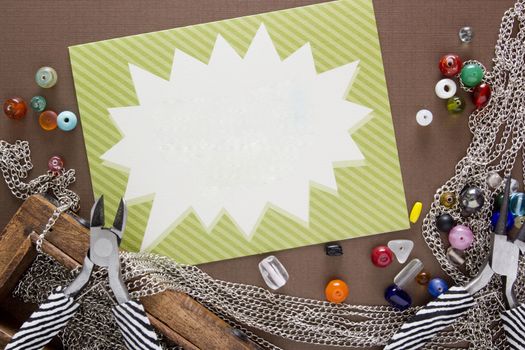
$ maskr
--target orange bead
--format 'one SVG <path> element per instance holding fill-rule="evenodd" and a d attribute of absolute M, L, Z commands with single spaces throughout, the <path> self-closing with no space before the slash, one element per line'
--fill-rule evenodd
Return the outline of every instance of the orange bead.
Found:
<path fill-rule="evenodd" d="M 57 114 L 53 111 L 48 110 L 43 112 L 42 112 L 39 117 L 39 123 L 43 130 L 49 131 L 53 130 L 57 128 Z"/>
<path fill-rule="evenodd" d="M 333 303 L 340 303 L 345 301 L 349 294 L 349 290 L 348 286 L 344 281 L 337 279 L 330 281 L 327 285 L 325 289 L 325 295 L 327 300 Z"/>
<path fill-rule="evenodd" d="M 22 98 L 18 97 L 15 97 L 8 99 L 4 102 L 3 106 L 3 110 L 7 117 L 17 120 L 22 119 L 26 115 L 27 111 L 27 106 L 25 102 Z"/>

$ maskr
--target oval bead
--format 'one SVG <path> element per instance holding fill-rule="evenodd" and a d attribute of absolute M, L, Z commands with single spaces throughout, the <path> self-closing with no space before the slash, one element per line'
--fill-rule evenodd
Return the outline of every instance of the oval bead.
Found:
<path fill-rule="evenodd" d="M 417 283 L 421 285 L 427 285 L 429 282 L 431 278 L 431 274 L 425 271 L 421 271 L 415 278 Z"/>
<path fill-rule="evenodd" d="M 470 228 L 464 225 L 458 225 L 453 227 L 449 233 L 448 238 L 449 242 L 453 248 L 461 250 L 465 250 L 471 246 L 474 239 L 474 236 Z"/>
<path fill-rule="evenodd" d="M 50 88 L 54 86 L 57 82 L 58 78 L 57 72 L 53 68 L 49 67 L 42 67 L 36 72 L 35 76 L 35 80 L 38 86 L 42 87 L 43 88 Z"/>
<path fill-rule="evenodd" d="M 438 97 L 442 99 L 446 99 L 450 98 L 456 94 L 457 88 L 456 84 L 453 80 L 449 79 L 445 78 L 447 79 L 442 79 L 437 82 L 435 86 L 435 92 Z"/>
<path fill-rule="evenodd" d="M 58 173 L 61 172 L 64 168 L 64 163 L 63 159 L 59 156 L 52 156 L 48 161 L 48 170 L 54 173 Z"/>
<path fill-rule="evenodd" d="M 428 291 L 432 296 L 436 298 L 437 297 L 448 290 L 449 288 L 447 282 L 440 278 L 434 278 L 429 282 L 428 287 Z"/>
<path fill-rule="evenodd" d="M 393 307 L 401 311 L 405 310 L 411 306 L 412 302 L 410 295 L 398 286 L 396 284 L 392 284 L 385 289 L 384 297 L 386 301 Z"/>
<path fill-rule="evenodd" d="M 479 109 L 483 108 L 488 102 L 490 98 L 491 94 L 491 89 L 488 83 L 481 83 L 475 87 L 473 91 L 472 98 L 474 105 Z"/>
<path fill-rule="evenodd" d="M 325 294 L 326 298 L 329 302 L 336 303 L 340 303 L 345 301 L 349 294 L 349 290 L 348 286 L 344 281 L 337 279 L 330 281 L 327 285 L 325 289 Z"/>
<path fill-rule="evenodd" d="M 70 131 L 74 129 L 76 127 L 77 123 L 77 117 L 73 112 L 69 111 L 64 111 L 59 114 L 57 118 L 57 122 L 58 128 L 64 131 Z"/>
<path fill-rule="evenodd" d="M 47 103 L 46 99 L 44 97 L 40 96 L 35 96 L 31 99 L 30 104 L 31 108 L 35 111 L 38 112 L 42 112 L 45 110 Z"/>
<path fill-rule="evenodd" d="M 410 214 L 409 219 L 411 223 L 416 223 L 418 220 L 422 211 L 422 203 L 418 201 L 419 202 L 415 202 L 411 210 Z"/>
<path fill-rule="evenodd" d="M 483 192 L 480 188 L 473 186 L 468 186 L 460 193 L 459 202 L 462 208 L 462 215 L 468 216 L 480 210 L 484 204 L 484 199 Z"/>
<path fill-rule="evenodd" d="M 441 215 L 436 218 L 436 226 L 438 230 L 439 231 L 443 233 L 449 233 L 451 229 L 455 226 L 456 223 L 453 217 L 449 214 L 446 213 Z"/>
<path fill-rule="evenodd" d="M 440 204 L 446 207 L 447 208 L 452 208 L 457 202 L 457 198 L 455 193 L 451 192 L 445 192 L 441 194 L 440 199 Z"/>
<path fill-rule="evenodd" d="M 507 222 L 505 228 L 506 231 L 510 231 L 512 228 L 514 224 L 514 215 L 510 212 L 508 212 L 507 218 Z M 500 213 L 501 212 L 497 211 L 493 213 L 491 217 L 491 224 L 493 229 L 495 228 L 500 216 Z"/>
<path fill-rule="evenodd" d="M 463 98 L 459 96 L 453 96 L 447 100 L 447 109 L 450 114 L 457 114 L 462 112 L 465 108 L 465 102 Z"/>
<path fill-rule="evenodd" d="M 53 130 L 57 128 L 57 114 L 53 111 L 48 110 L 43 112 L 42 112 L 39 117 L 39 124 L 41 128 L 47 131 L 49 131 Z"/>
<path fill-rule="evenodd" d="M 479 84 L 480 84 L 484 76 L 484 72 L 482 67 L 478 64 L 474 63 L 468 63 L 463 66 L 460 74 L 460 78 L 463 84 L 467 87 L 474 87 Z"/>
<path fill-rule="evenodd" d="M 419 125 L 423 126 L 427 126 L 430 125 L 433 119 L 433 115 L 432 112 L 426 109 L 422 109 L 418 111 L 416 115 L 416 121 Z"/>
<path fill-rule="evenodd" d="M 393 253 L 389 247 L 381 245 L 376 247 L 372 250 L 371 257 L 372 262 L 375 266 L 380 267 L 385 267 L 391 264 L 393 260 Z"/>
<path fill-rule="evenodd" d="M 22 98 L 18 97 L 14 97 L 8 99 L 4 101 L 3 106 L 3 110 L 6 116 L 11 119 L 18 120 L 24 118 L 27 112 L 27 107 L 26 103 Z"/>
<path fill-rule="evenodd" d="M 460 72 L 462 65 L 462 61 L 458 55 L 454 54 L 448 54 L 443 56 L 442 56 L 439 62 L 439 68 L 442 74 L 447 77 L 452 77 L 456 75 Z"/>

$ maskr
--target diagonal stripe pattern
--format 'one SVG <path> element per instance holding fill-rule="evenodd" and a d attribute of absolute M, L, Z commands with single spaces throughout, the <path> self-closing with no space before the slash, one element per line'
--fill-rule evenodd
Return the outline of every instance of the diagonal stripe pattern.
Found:
<path fill-rule="evenodd" d="M 157 336 L 153 328 L 150 323 L 143 306 L 139 303 L 133 300 L 131 300 L 125 303 L 115 306 L 112 310 L 117 324 L 124 338 L 126 345 L 129 350 L 160 350 L 161 348 L 158 344 Z"/>
<path fill-rule="evenodd" d="M 501 317 L 507 340 L 509 345 L 512 350 L 525 350 L 525 305 L 522 304 L 515 308 L 506 311 L 501 313 Z"/>

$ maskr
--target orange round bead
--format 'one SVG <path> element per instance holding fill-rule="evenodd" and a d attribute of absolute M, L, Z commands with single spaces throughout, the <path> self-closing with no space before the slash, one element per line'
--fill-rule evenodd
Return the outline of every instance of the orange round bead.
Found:
<path fill-rule="evenodd" d="M 42 112 L 39 117 L 39 123 L 43 130 L 49 131 L 53 130 L 57 128 L 57 114 L 53 111 L 48 110 L 43 112 Z"/>
<path fill-rule="evenodd" d="M 27 111 L 27 104 L 22 98 L 18 97 L 15 97 L 8 99 L 4 102 L 3 106 L 3 110 L 7 117 L 17 120 L 22 119 L 26 115 Z"/>
<path fill-rule="evenodd" d="M 344 281 L 337 279 L 330 281 L 327 285 L 325 289 L 325 295 L 327 300 L 333 303 L 340 303 L 345 301 L 349 294 L 349 290 L 348 286 Z"/>

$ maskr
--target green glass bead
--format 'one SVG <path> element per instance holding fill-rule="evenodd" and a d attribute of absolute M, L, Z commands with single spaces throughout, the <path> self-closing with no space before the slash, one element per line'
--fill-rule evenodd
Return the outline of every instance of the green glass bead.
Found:
<path fill-rule="evenodd" d="M 35 111 L 38 112 L 42 112 L 45 110 L 47 103 L 46 99 L 44 97 L 40 96 L 35 96 L 31 99 L 30 104 L 31 108 Z"/>
<path fill-rule="evenodd" d="M 499 209 L 500 209 L 504 199 L 504 193 L 502 192 L 496 196 L 494 203 L 494 209 L 495 211 L 499 211 Z"/>
<path fill-rule="evenodd" d="M 461 70 L 460 78 L 464 85 L 468 87 L 474 87 L 479 84 L 482 80 L 484 76 L 484 72 L 482 68 L 479 64 L 474 63 L 465 64 Z"/>
<path fill-rule="evenodd" d="M 463 98 L 458 96 L 450 97 L 447 101 L 447 108 L 449 113 L 454 114 L 461 113 L 465 108 L 465 102 Z"/>

